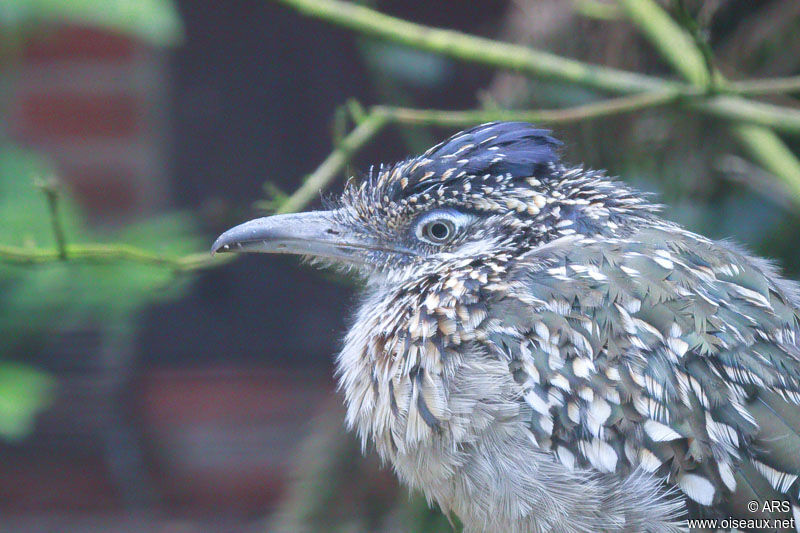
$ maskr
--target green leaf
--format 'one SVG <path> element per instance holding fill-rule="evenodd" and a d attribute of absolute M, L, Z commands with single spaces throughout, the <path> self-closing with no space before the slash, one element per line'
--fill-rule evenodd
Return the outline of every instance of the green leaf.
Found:
<path fill-rule="evenodd" d="M 89 323 L 102 329 L 129 325 L 140 310 L 148 304 L 179 296 L 191 280 L 191 276 L 176 276 L 172 270 L 165 267 L 122 260 L 115 262 L 58 261 L 34 266 L 0 263 L 0 360 L 22 352 L 21 347 L 39 344 L 53 331 Z M 46 248 L 54 247 L 52 221 L 44 193 L 33 185 L 35 178 L 52 175 L 52 167 L 34 153 L 19 149 L 0 149 L 0 235 L 0 242 L 20 246 L 33 245 Z M 152 216 L 111 233 L 100 234 L 87 226 L 83 213 L 65 186 L 59 189 L 59 217 L 68 243 L 113 241 L 169 256 L 206 249 L 207 239 L 201 239 L 194 218 L 188 213 L 175 212 Z"/>
<path fill-rule="evenodd" d="M 183 38 L 183 29 L 177 8 L 172 0 L 3 0 L 0 4 L 0 26 L 16 29 L 59 22 L 97 26 L 130 34 L 155 46 L 168 46 L 178 44 Z"/>
<path fill-rule="evenodd" d="M 28 366 L 15 363 L 0 363 L 0 437 L 10 440 L 17 440 L 30 433 L 33 427 L 36 415 L 50 403 L 54 384 L 53 379 L 46 375 Z"/>

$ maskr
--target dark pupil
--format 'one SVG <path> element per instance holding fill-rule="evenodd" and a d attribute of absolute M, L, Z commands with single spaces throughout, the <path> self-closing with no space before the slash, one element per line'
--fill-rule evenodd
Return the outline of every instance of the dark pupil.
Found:
<path fill-rule="evenodd" d="M 449 228 L 445 224 L 437 222 L 431 225 L 429 230 L 431 236 L 438 240 L 444 239 L 448 236 L 449 232 Z"/>

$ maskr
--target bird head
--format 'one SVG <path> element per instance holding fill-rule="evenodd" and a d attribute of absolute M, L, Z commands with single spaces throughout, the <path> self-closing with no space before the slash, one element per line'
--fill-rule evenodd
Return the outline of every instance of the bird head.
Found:
<path fill-rule="evenodd" d="M 604 173 L 562 166 L 557 151 L 561 143 L 544 130 L 525 123 L 488 123 L 459 133 L 418 156 L 373 171 L 359 183 L 349 182 L 339 201 L 331 202 L 328 210 L 270 216 L 246 222 L 223 233 L 214 244 L 211 252 L 256 252 L 300 254 L 320 264 L 355 269 L 367 278 L 404 279 L 430 272 L 451 261 L 475 260 L 504 253 L 518 254 L 559 237 L 575 234 L 616 234 L 635 221 L 645 219 L 654 207 L 628 188 L 605 177 Z"/>

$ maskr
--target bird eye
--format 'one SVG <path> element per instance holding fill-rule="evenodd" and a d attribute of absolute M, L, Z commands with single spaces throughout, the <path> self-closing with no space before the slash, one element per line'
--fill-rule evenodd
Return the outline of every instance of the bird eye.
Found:
<path fill-rule="evenodd" d="M 449 241 L 455 232 L 455 227 L 452 221 L 445 219 L 439 219 L 428 222 L 422 227 L 422 234 L 424 238 L 434 243 L 439 244 Z"/>
<path fill-rule="evenodd" d="M 417 238 L 430 244 L 441 245 L 447 243 L 455 238 L 457 233 L 471 222 L 473 216 L 450 209 L 440 209 L 428 213 L 420 218 L 416 224 L 415 233 Z"/>

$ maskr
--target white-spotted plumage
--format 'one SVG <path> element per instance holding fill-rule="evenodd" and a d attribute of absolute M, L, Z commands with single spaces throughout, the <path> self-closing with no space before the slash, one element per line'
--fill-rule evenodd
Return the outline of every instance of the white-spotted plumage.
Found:
<path fill-rule="evenodd" d="M 359 184 L 351 183 L 329 213 L 337 234 L 363 244 L 348 249 L 354 259 L 342 267 L 355 269 L 364 277 L 367 289 L 336 364 L 339 384 L 347 406 L 346 422 L 392 466 L 402 481 L 462 520 L 467 532 L 623 532 L 668 533 L 685 530 L 684 515 L 749 517 L 736 503 L 755 497 L 790 500 L 797 519 L 800 480 L 800 349 L 797 345 L 799 291 L 769 264 L 728 244 L 715 242 L 664 221 L 646 197 L 596 171 L 562 164 L 550 133 L 522 123 L 491 123 L 462 132 L 414 158 L 381 168 Z M 440 243 L 423 224 L 440 219 Z"/>

